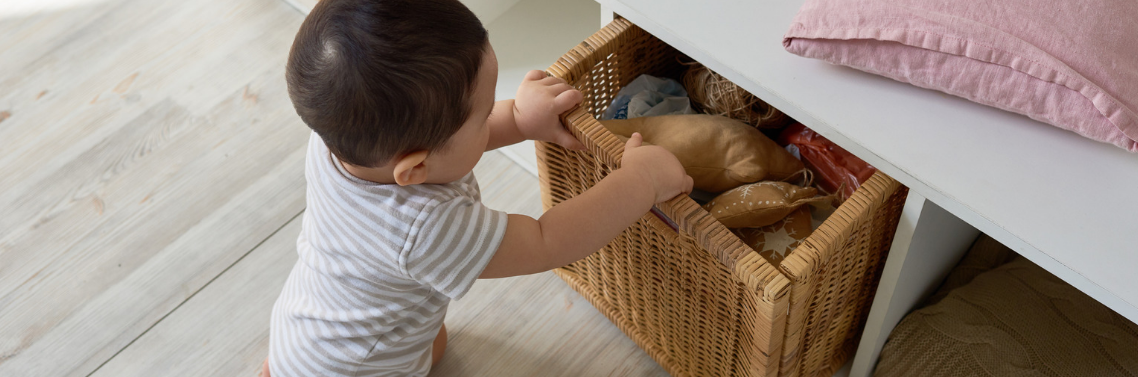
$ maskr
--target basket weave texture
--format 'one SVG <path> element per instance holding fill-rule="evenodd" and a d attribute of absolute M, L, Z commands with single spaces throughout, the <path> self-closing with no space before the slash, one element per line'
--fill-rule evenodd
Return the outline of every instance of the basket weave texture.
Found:
<path fill-rule="evenodd" d="M 889 177 L 878 172 L 778 266 L 766 261 L 688 197 L 681 196 L 656 206 L 658 214 L 648 213 L 600 251 L 555 272 L 613 322 L 673 376 L 830 376 L 847 361 L 857 342 L 908 190 Z M 617 19 L 570 51 L 546 71 L 584 92 L 583 104 L 562 116 L 570 131 L 587 146 L 587 151 L 571 151 L 549 143 L 538 143 L 539 179 L 545 209 L 578 195 L 619 167 L 624 145 L 592 116 L 603 112 L 617 91 L 641 74 L 677 78 L 683 73 L 679 52 L 624 19 Z"/>

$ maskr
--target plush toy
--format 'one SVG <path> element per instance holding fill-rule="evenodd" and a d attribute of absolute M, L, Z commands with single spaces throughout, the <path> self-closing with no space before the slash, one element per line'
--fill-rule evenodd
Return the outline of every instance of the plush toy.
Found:
<path fill-rule="evenodd" d="M 817 189 L 810 187 L 801 187 L 786 182 L 772 181 L 765 181 L 741 186 L 721 194 L 702 207 L 728 228 L 753 228 L 766 226 L 779 221 L 801 206 L 814 202 L 832 201 L 834 197 L 828 196 L 816 197 Z"/>
<path fill-rule="evenodd" d="M 813 231 L 811 224 L 811 212 L 809 206 L 801 206 L 783 219 L 767 226 L 759 228 L 741 228 L 732 230 L 743 242 L 755 250 L 772 264 L 777 266 L 792 251 L 798 247 Z"/>
<path fill-rule="evenodd" d="M 644 117 L 622 120 L 606 120 L 601 122 L 607 129 L 617 135 L 628 137 L 635 132 L 641 133 L 645 143 L 661 146 L 675 154 L 693 180 L 695 189 L 715 193 L 726 191 L 742 185 L 765 180 L 784 180 L 801 173 L 804 169 L 803 163 L 756 129 L 742 122 L 721 116 L 699 114 Z"/>

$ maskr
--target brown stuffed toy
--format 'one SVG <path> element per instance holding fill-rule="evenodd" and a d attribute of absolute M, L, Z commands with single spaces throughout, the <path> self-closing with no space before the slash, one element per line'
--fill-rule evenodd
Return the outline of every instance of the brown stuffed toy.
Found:
<path fill-rule="evenodd" d="M 702 207 L 728 228 L 756 228 L 772 224 L 782 219 L 799 207 L 814 202 L 821 202 L 834 200 L 832 196 L 815 197 L 817 189 L 810 187 L 801 187 L 785 182 L 765 181 L 741 186 L 721 194 Z"/>
<path fill-rule="evenodd" d="M 765 227 L 731 229 L 745 243 L 774 265 L 779 265 L 784 258 L 800 245 L 812 232 L 810 206 L 802 206 L 783 219 Z"/>
<path fill-rule="evenodd" d="M 754 128 L 742 122 L 721 116 L 700 114 L 686 115 L 672 115 L 600 121 L 606 128 L 616 135 L 628 137 L 635 132 L 641 133 L 645 143 L 663 147 L 676 155 L 688 174 L 693 178 L 695 189 L 715 193 L 726 191 L 745 184 L 766 180 L 784 180 L 800 173 L 804 168 L 803 163 L 773 141 Z"/>

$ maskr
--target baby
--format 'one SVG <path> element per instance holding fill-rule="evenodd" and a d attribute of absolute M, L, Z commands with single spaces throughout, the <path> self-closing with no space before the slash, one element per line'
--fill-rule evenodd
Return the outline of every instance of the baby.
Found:
<path fill-rule="evenodd" d="M 626 143 L 621 167 L 588 191 L 553 208 L 538 219 L 491 210 L 482 204 L 472 170 L 485 151 L 526 140 L 549 141 L 574 150 L 584 148 L 558 121 L 558 115 L 578 105 L 583 95 L 561 80 L 537 71 L 528 72 L 514 100 L 494 101 L 498 66 L 485 29 L 476 17 L 457 0 L 321 0 L 301 25 L 288 58 L 286 73 L 289 94 L 301 119 L 313 130 L 306 157 L 307 205 L 297 246 L 299 257 L 274 307 L 271 318 L 270 351 L 261 373 L 275 376 L 424 376 L 440 359 L 447 343 L 444 316 L 450 300 L 461 298 L 478 278 L 497 278 L 537 273 L 575 262 L 597 251 L 656 204 L 691 190 L 692 181 L 672 154 L 656 146 L 641 146 L 642 137 L 635 135 Z"/>

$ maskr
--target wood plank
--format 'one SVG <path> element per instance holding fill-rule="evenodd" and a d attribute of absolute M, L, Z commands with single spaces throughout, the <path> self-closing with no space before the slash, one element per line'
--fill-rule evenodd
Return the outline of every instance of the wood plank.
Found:
<path fill-rule="evenodd" d="M 96 371 L 92 376 L 238 376 L 247 377 L 256 375 L 267 353 L 269 321 L 272 307 L 297 259 L 295 244 L 301 228 L 301 216 L 298 215 L 200 292 Z"/>
<path fill-rule="evenodd" d="M 293 7 L 298 11 L 304 14 L 309 14 L 318 2 L 318 0 L 283 0 L 288 4 Z"/>
<path fill-rule="evenodd" d="M 0 106 L 12 116 L 0 124 L 0 146 L 5 152 L 0 158 L 0 185 L 10 189 L 0 193 L 0 204 L 18 203 L 16 196 L 40 185 L 43 179 L 71 161 L 156 104 L 170 99 L 193 114 L 207 116 L 213 107 L 247 85 L 252 77 L 283 65 L 283 58 L 291 42 L 291 33 L 266 34 L 266 30 L 296 30 L 301 16 L 271 0 L 238 3 L 200 0 L 187 2 L 118 0 L 119 7 L 104 15 L 94 14 L 95 20 L 86 24 L 69 17 L 59 17 L 78 25 L 71 29 L 61 29 L 59 34 L 33 34 L 11 49 L 28 52 L 35 58 L 5 54 L 5 62 L 14 57 L 0 74 Z M 0 230 L 10 229 L 9 224 L 0 223 Z M 64 13 L 83 13 L 84 8 Z M 37 164 L 20 163 L 33 159 Z M 42 148 L 48 142 L 54 148 Z M 21 46 L 44 46 L 25 49 Z"/>
<path fill-rule="evenodd" d="M 279 1 L 157 1 L 123 0 L 15 19 L 0 19 L 0 30 L 18 30 L 0 39 L 1 45 L 23 53 L 10 59 L 6 53 L 0 77 L 0 105 L 12 115 L 0 124 L 0 208 L 0 317 L 0 375 L 87 375 L 300 211 L 303 206 L 303 146 L 309 134 L 293 112 L 284 89 L 281 69 L 293 33 L 302 17 Z"/>
<path fill-rule="evenodd" d="M 105 226 L 107 234 L 81 235 L 80 244 L 35 273 L 30 279 L 3 298 L 4 306 L 0 311 L 0 331 L 7 342 L 18 337 L 21 343 L 5 350 L 6 361 L 0 367 L 0 375 L 85 375 L 192 294 L 283 222 L 298 212 L 303 205 L 302 151 L 298 150 L 290 155 L 280 156 L 282 161 L 246 187 L 231 194 L 219 190 L 213 193 L 214 198 L 199 201 L 189 191 L 201 188 L 183 184 L 180 190 L 158 191 L 151 200 L 158 209 L 142 210 Z M 47 231 L 41 238 L 46 238 L 57 232 Z M 28 247 L 29 252 L 47 251 Z M 43 360 L 60 360 L 44 364 Z"/>
<path fill-rule="evenodd" d="M 665 372 L 580 296 L 550 272 L 523 277 L 479 281 L 463 300 L 452 302 L 446 321 L 450 337 L 447 355 L 432 376 L 511 376 L 534 375 L 572 376 L 610 375 L 615 376 L 662 376 Z M 142 376 L 165 375 L 207 376 L 250 376 L 267 353 L 268 322 L 271 308 L 296 258 L 295 240 L 299 230 L 299 219 L 295 219 L 101 368 L 93 376 Z M 474 170 L 481 184 L 485 204 L 493 208 L 527 214 L 541 213 L 536 179 L 498 152 L 489 152 Z"/>
<path fill-rule="evenodd" d="M 480 281 L 472 290 L 469 297 L 452 303 L 447 320 L 449 342 L 447 354 L 431 376 L 667 376 L 666 372 L 581 296 L 549 271 L 544 273 L 514 278 Z"/>

